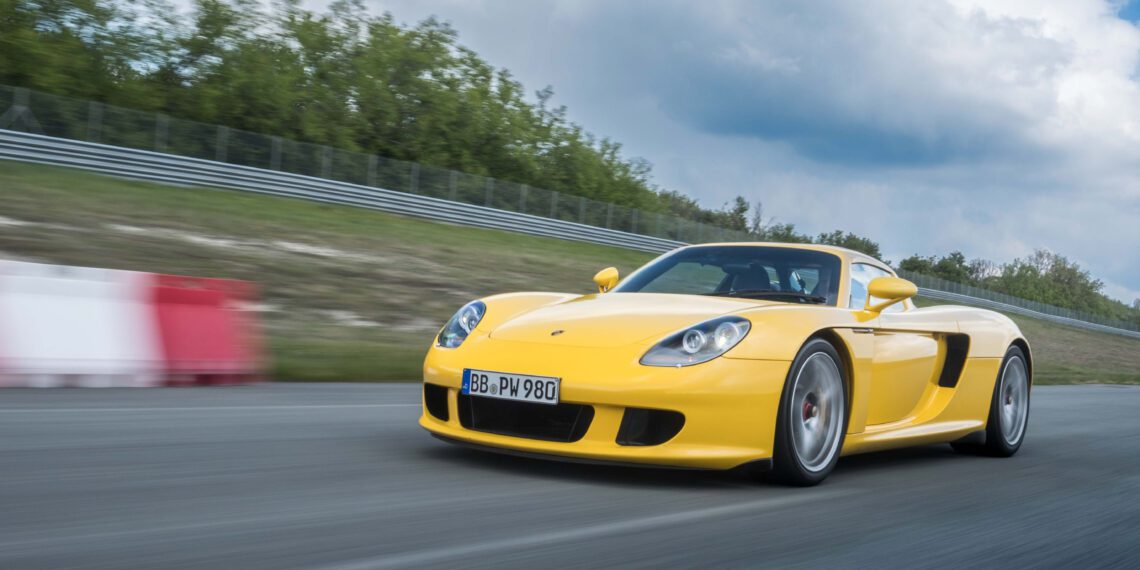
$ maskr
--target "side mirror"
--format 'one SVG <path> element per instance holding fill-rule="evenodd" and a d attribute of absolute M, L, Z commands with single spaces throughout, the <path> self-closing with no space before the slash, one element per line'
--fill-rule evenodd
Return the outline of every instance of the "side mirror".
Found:
<path fill-rule="evenodd" d="M 598 272 L 593 278 L 593 280 L 598 286 L 599 293 L 604 293 L 615 287 L 619 280 L 619 271 L 614 267 L 608 267 Z"/>
<path fill-rule="evenodd" d="M 870 281 L 868 285 L 868 296 L 865 304 L 864 310 L 878 313 L 890 306 L 903 301 L 917 294 L 917 288 L 914 283 L 898 277 L 879 277 Z M 872 305 L 872 298 L 884 299 L 884 301 Z"/>

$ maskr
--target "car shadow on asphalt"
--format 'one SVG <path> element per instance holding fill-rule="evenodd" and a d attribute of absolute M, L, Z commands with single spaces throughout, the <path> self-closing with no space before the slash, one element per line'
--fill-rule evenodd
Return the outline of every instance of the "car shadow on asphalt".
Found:
<path fill-rule="evenodd" d="M 938 463 L 950 463 L 967 459 L 976 459 L 972 456 L 956 453 L 947 445 L 941 444 L 874 452 L 841 457 L 833 474 L 851 474 L 872 473 L 880 471 L 916 468 Z"/>
<path fill-rule="evenodd" d="M 435 462 L 446 463 L 452 466 L 491 472 L 509 473 L 516 476 L 610 485 L 625 485 L 633 487 L 682 488 L 746 488 L 756 486 L 760 481 L 753 472 L 741 469 L 726 471 L 715 471 L 582 463 L 517 456 L 441 444 L 424 448 L 419 451 L 425 459 Z"/>
<path fill-rule="evenodd" d="M 742 468 L 726 471 L 717 471 L 580 463 L 517 456 L 447 445 L 433 445 L 419 449 L 419 453 L 426 459 L 459 467 L 512 474 L 518 476 L 612 485 L 625 485 L 633 487 L 682 488 L 752 488 L 775 485 L 754 469 Z M 944 444 L 862 454 L 841 458 L 832 477 L 873 475 L 878 472 L 894 472 L 945 463 L 964 462 L 979 458 L 958 454 Z"/>

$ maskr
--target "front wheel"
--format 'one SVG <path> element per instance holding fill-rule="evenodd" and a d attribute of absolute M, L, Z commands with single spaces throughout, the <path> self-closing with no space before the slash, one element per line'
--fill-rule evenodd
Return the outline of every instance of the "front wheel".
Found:
<path fill-rule="evenodd" d="M 1025 355 L 1019 346 L 1011 346 L 1005 356 L 993 392 L 985 433 L 985 444 L 951 443 L 952 447 L 958 452 L 978 454 L 999 457 L 1009 457 L 1018 451 L 1023 442 L 1028 421 L 1030 398 L 1030 386 L 1028 368 Z"/>
<path fill-rule="evenodd" d="M 773 460 L 772 475 L 775 480 L 789 485 L 808 486 L 817 484 L 824 480 L 837 463 L 847 424 L 847 400 L 845 371 L 838 353 L 830 343 L 822 339 L 814 339 L 807 343 L 794 360 L 784 387 L 778 412 Z"/>

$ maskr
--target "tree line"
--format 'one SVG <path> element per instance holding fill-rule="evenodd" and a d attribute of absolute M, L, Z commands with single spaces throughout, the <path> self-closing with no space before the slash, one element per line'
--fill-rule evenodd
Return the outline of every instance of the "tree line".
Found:
<path fill-rule="evenodd" d="M 842 230 L 808 236 L 793 225 L 764 218 L 762 206 L 739 197 L 719 209 L 702 208 L 692 197 L 656 186 L 648 161 L 624 156 L 620 143 L 594 135 L 570 119 L 549 86 L 530 95 L 507 69 L 497 68 L 460 43 L 455 29 L 433 17 L 413 25 L 399 25 L 391 14 L 371 15 L 360 0 L 336 0 L 321 14 L 303 8 L 298 0 L 273 0 L 268 7 L 258 0 L 196 0 L 190 13 L 179 12 L 168 0 L 0 0 L 0 83 L 334 147 L 433 165 L 655 212 L 667 213 L 740 231 L 757 240 L 839 245 L 882 258 L 877 242 Z M 1107 315 L 1127 315 L 1129 308 L 1100 294 L 1104 285 L 1061 256 L 1043 253 L 1002 265 L 968 263 L 957 251 L 943 258 L 908 257 L 900 267 L 1060 306 Z"/>
<path fill-rule="evenodd" d="M 1103 295 L 1104 284 L 1074 262 L 1059 254 L 1039 249 L 1029 256 L 1001 264 L 982 259 L 969 260 L 958 250 L 944 256 L 926 256 L 913 255 L 899 262 L 898 269 L 939 277 L 954 282 L 984 288 L 1013 296 L 1128 322 L 1140 326 L 1140 299 L 1130 306 Z"/>

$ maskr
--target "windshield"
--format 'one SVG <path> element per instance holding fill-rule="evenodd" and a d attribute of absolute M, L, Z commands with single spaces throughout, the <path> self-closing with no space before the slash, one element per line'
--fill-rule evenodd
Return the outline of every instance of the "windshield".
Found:
<path fill-rule="evenodd" d="M 634 292 L 712 295 L 767 299 L 781 301 L 822 303 L 836 306 L 841 261 L 837 256 L 824 252 L 802 249 L 762 246 L 698 246 L 683 249 L 654 261 L 615 288 L 614 292 Z"/>

